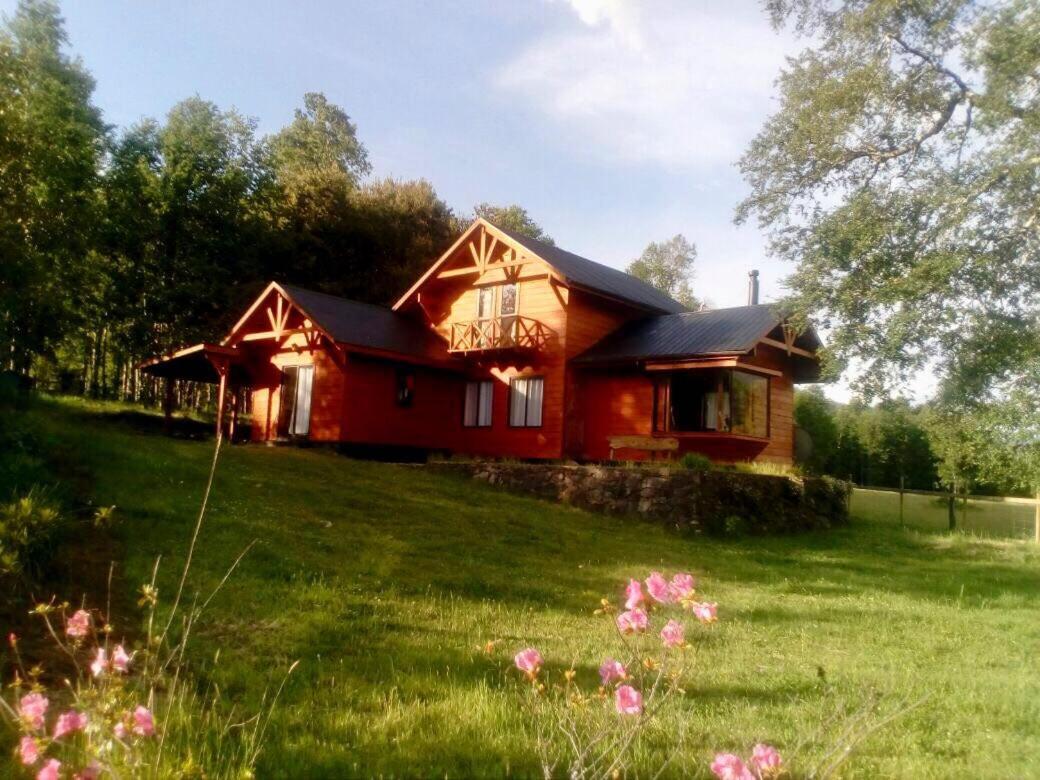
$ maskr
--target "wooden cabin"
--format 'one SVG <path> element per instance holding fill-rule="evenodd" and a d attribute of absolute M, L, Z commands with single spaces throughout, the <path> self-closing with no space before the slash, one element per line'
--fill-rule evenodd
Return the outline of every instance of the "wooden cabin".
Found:
<path fill-rule="evenodd" d="M 227 388 L 251 392 L 253 442 L 320 442 L 509 458 L 591 460 L 665 458 L 698 451 L 717 461 L 793 461 L 793 384 L 818 380 L 817 338 L 811 330 L 797 333 L 771 305 L 758 305 L 690 312 L 667 295 L 632 276 L 478 219 L 390 309 L 271 282 L 219 343 L 198 345 L 149 361 L 142 368 L 154 376 L 217 382 L 221 398 L 239 398 Z M 237 411 L 220 402 L 217 431 L 233 424 Z"/>

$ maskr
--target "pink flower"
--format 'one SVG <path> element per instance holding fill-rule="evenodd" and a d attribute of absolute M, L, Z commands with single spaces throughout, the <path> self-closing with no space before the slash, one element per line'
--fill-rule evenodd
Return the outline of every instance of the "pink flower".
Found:
<path fill-rule="evenodd" d="M 61 762 L 52 758 L 47 761 L 37 774 L 36 780 L 58 780 L 61 766 Z"/>
<path fill-rule="evenodd" d="M 93 676 L 97 677 L 101 676 L 108 667 L 109 663 L 106 650 L 102 647 L 98 647 L 94 661 L 89 665 Z"/>
<path fill-rule="evenodd" d="M 151 712 L 143 706 L 138 706 L 133 713 L 134 726 L 133 727 L 133 732 L 138 735 L 148 737 L 153 735 L 155 730 L 153 717 Z"/>
<path fill-rule="evenodd" d="M 672 579 L 669 588 L 673 598 L 676 602 L 691 598 L 695 591 L 696 583 L 695 579 L 691 574 L 685 573 L 676 573 Z"/>
<path fill-rule="evenodd" d="M 37 742 L 33 737 L 26 735 L 21 738 L 18 750 L 20 759 L 23 764 L 28 766 L 36 763 L 39 758 L 39 746 Z"/>
<path fill-rule="evenodd" d="M 627 672 L 625 668 L 619 661 L 612 659 L 608 659 L 599 667 L 599 675 L 604 686 L 615 680 L 622 680 L 626 678 Z"/>
<path fill-rule="evenodd" d="M 618 615 L 616 621 L 618 629 L 624 634 L 630 634 L 645 631 L 648 626 L 648 617 L 646 612 L 639 608 L 634 608 L 622 613 Z"/>
<path fill-rule="evenodd" d="M 751 762 L 758 770 L 762 776 L 770 776 L 776 773 L 780 770 L 782 763 L 782 759 L 779 753 L 775 747 L 765 744 L 759 743 L 754 746 L 752 755 Z"/>
<path fill-rule="evenodd" d="M 754 776 L 747 768 L 738 756 L 731 754 L 717 754 L 710 768 L 713 773 L 721 780 L 755 780 Z"/>
<path fill-rule="evenodd" d="M 514 660 L 515 666 L 532 680 L 537 675 L 539 670 L 543 663 L 543 657 L 537 649 L 531 648 L 526 648 L 515 655 Z"/>
<path fill-rule="evenodd" d="M 55 724 L 53 739 L 57 740 L 66 735 L 85 728 L 87 724 L 87 715 L 71 710 L 60 715 Z"/>
<path fill-rule="evenodd" d="M 631 686 L 627 685 L 619 686 L 615 694 L 615 706 L 618 713 L 629 715 L 638 715 L 642 713 L 643 709 L 643 698 L 641 693 Z"/>
<path fill-rule="evenodd" d="M 126 673 L 131 660 L 131 656 L 127 654 L 121 643 L 114 648 L 111 664 L 112 668 L 121 673 Z"/>
<path fill-rule="evenodd" d="M 91 619 L 90 614 L 86 611 L 81 609 L 74 613 L 67 623 L 66 630 L 67 635 L 76 638 L 82 638 L 88 634 L 90 627 Z"/>
<path fill-rule="evenodd" d="M 73 776 L 73 780 L 97 780 L 100 776 L 101 768 L 96 760 L 91 762 L 80 771 Z"/>
<path fill-rule="evenodd" d="M 116 723 L 113 729 L 113 733 L 116 738 L 122 740 L 126 738 L 128 734 L 127 725 L 121 721 Z"/>
<path fill-rule="evenodd" d="M 679 647 L 684 644 L 684 628 L 682 624 L 673 619 L 667 623 L 660 633 L 661 638 L 665 646 L 670 648 Z"/>
<path fill-rule="evenodd" d="M 641 606 L 644 602 L 644 598 L 640 582 L 631 578 L 625 590 L 626 599 L 625 606 L 626 610 L 631 610 Z"/>
<path fill-rule="evenodd" d="M 665 604 L 671 601 L 668 583 L 661 573 L 655 571 L 650 574 L 646 581 L 647 590 L 652 598 L 659 603 Z"/>
<path fill-rule="evenodd" d="M 36 730 L 43 728 L 45 717 L 49 704 L 48 699 L 43 695 L 39 693 L 30 693 L 20 699 L 19 714 L 25 723 L 27 723 L 31 729 Z"/>
<path fill-rule="evenodd" d="M 692 604 L 691 608 L 693 613 L 698 620 L 705 624 L 714 623 L 717 619 L 717 603 L 700 602 Z"/>

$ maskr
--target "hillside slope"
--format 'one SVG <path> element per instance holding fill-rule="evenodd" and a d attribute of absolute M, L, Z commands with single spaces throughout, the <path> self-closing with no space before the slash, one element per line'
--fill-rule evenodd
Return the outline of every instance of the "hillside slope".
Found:
<path fill-rule="evenodd" d="M 591 615 L 602 596 L 618 596 L 618 583 L 653 569 L 695 571 L 706 597 L 719 602 L 720 623 L 695 635 L 696 678 L 683 700 L 686 742 L 671 770 L 703 777 L 715 749 L 746 751 L 757 741 L 770 740 L 797 767 L 808 768 L 834 745 L 846 722 L 839 713 L 856 711 L 876 694 L 883 712 L 927 695 L 925 703 L 864 742 L 845 771 L 846 776 L 1006 776 L 1010 766 L 990 764 L 991 755 L 1014 755 L 1011 775 L 1040 775 L 1040 676 L 1035 674 L 1035 649 L 1040 643 L 1040 557 L 1030 545 L 914 533 L 860 521 L 848 529 L 782 538 L 705 539 L 680 537 L 652 525 L 597 516 L 426 473 L 421 468 L 354 461 L 324 451 L 238 446 L 223 450 L 189 588 L 205 598 L 243 548 L 257 541 L 205 613 L 191 649 L 197 669 L 249 712 L 295 659 L 302 661 L 282 695 L 259 767 L 259 776 L 537 775 L 535 753 L 523 730 L 508 660 L 517 648 L 534 644 L 559 665 L 573 663 L 590 684 L 604 644 L 602 619 Z M 147 580 L 160 555 L 160 595 L 173 593 L 204 485 L 213 443 L 167 439 L 104 413 L 104 407 L 52 402 L 36 414 L 82 456 L 93 477 L 98 503 L 118 505 L 127 556 L 120 575 L 133 588 Z M 649 775 L 670 751 L 679 725 L 673 716 L 639 750 L 640 774 Z M 482 648 L 498 639 L 490 657 Z"/>

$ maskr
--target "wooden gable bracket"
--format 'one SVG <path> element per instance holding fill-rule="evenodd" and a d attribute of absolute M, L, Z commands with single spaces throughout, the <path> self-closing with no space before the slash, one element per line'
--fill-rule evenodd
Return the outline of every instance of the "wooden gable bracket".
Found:
<path fill-rule="evenodd" d="M 276 339 L 285 331 L 288 320 L 294 308 L 291 302 L 287 300 L 279 293 L 276 297 L 276 308 L 274 311 L 270 305 L 266 309 L 266 313 Z"/>

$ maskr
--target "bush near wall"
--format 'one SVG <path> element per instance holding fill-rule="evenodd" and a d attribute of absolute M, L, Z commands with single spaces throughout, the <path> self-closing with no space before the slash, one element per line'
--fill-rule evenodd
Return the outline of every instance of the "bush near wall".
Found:
<path fill-rule="evenodd" d="M 622 515 L 637 514 L 689 533 L 780 533 L 825 528 L 848 523 L 849 484 L 826 477 L 790 477 L 717 470 L 702 471 L 672 468 L 513 463 L 486 461 L 462 462 L 431 462 L 427 467 L 441 472 L 462 475 L 494 485 L 599 512 Z"/>

